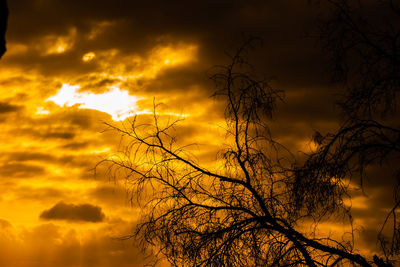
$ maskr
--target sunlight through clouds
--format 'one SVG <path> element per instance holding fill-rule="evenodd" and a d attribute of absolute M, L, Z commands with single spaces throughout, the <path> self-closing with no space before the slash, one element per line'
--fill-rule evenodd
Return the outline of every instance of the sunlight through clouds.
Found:
<path fill-rule="evenodd" d="M 83 61 L 86 62 L 92 61 L 95 57 L 95 53 L 93 52 L 89 52 L 85 54 L 84 54 L 82 58 Z"/>
<path fill-rule="evenodd" d="M 38 46 L 37 47 L 38 51 L 39 49 L 43 55 L 61 54 L 69 50 L 74 46 L 76 37 L 77 35 L 77 29 L 75 28 L 71 28 L 68 33 L 69 34 L 63 35 L 50 35 L 46 36 L 40 41 Z"/>
<path fill-rule="evenodd" d="M 111 115 L 113 120 L 117 121 L 121 121 L 135 114 L 138 110 L 136 102 L 142 98 L 130 95 L 129 92 L 125 90 L 121 90 L 117 85 L 108 87 L 110 91 L 100 94 L 96 94 L 88 92 L 79 92 L 81 85 L 72 85 L 64 83 L 62 87 L 57 94 L 47 99 L 46 101 L 51 101 L 62 107 L 66 106 L 70 107 L 78 104 L 80 109 L 93 109 L 105 112 Z"/>

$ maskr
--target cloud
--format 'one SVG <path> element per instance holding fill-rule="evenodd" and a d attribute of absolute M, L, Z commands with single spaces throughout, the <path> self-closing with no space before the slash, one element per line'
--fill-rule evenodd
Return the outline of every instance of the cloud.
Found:
<path fill-rule="evenodd" d="M 5 113 L 14 112 L 19 110 L 21 108 L 18 106 L 14 105 L 4 102 L 0 102 L 0 114 Z"/>
<path fill-rule="evenodd" d="M 51 223 L 46 223 L 31 227 L 21 228 L 15 226 L 7 221 L 0 219 L 0 249 L 2 252 L 0 255 L 0 266 L 27 267 L 37 266 L 46 267 L 64 267 L 83 266 L 87 267 L 91 266 L 102 267 L 116 266 L 123 267 L 137 267 L 144 266 L 151 258 L 145 256 L 138 246 L 131 240 L 124 241 L 114 238 L 128 234 L 132 227 L 131 223 L 121 221 L 112 225 L 95 225 L 99 227 L 92 227 L 87 231 L 81 231 L 77 225 L 70 226 L 58 225 Z"/>
<path fill-rule="evenodd" d="M 83 93 L 77 91 L 81 87 L 78 85 L 73 86 L 68 84 L 64 84 L 57 94 L 57 95 L 48 98 L 47 101 L 52 101 L 60 106 L 66 106 L 70 107 L 77 104 L 80 108 L 93 109 L 108 113 L 112 116 L 114 120 L 123 120 L 132 115 L 132 113 L 136 108 L 136 103 L 139 98 L 129 95 L 128 91 L 120 89 L 116 86 L 109 87 L 109 91 L 102 94 L 95 94 L 83 92 Z"/>
<path fill-rule="evenodd" d="M 1 228 L 3 228 L 4 229 L 12 226 L 8 221 L 1 219 L 0 220 L 0 224 Z"/>
<path fill-rule="evenodd" d="M 104 220 L 105 216 L 100 207 L 89 204 L 79 204 L 77 205 L 73 204 L 69 204 L 62 202 L 60 202 L 48 210 L 43 211 L 40 215 L 40 219 L 51 220 L 58 220 L 77 221 L 96 222 L 100 222 Z"/>
<path fill-rule="evenodd" d="M 47 138 L 64 139 L 73 139 L 75 136 L 75 134 L 70 132 L 50 132 L 43 134 L 43 137 L 47 139 Z"/>
<path fill-rule="evenodd" d="M 67 144 L 66 144 L 62 146 L 61 147 L 61 148 L 69 150 L 76 150 L 74 151 L 86 148 L 89 146 L 89 142 L 72 142 Z"/>
<path fill-rule="evenodd" d="M 22 178 L 26 178 L 45 174 L 45 168 L 41 166 L 31 164 L 17 163 L 5 163 L 1 165 L 0 166 L 0 175 L 1 177 L 5 177 L 12 178 L 10 177 Z"/>
<path fill-rule="evenodd" d="M 21 187 L 15 187 L 14 190 L 13 189 L 16 200 L 21 201 L 39 201 L 44 203 L 47 205 L 48 201 L 51 200 L 58 200 L 66 197 L 70 192 L 65 189 L 59 189 L 51 187 L 39 187 L 23 186 L 19 186 Z"/>
<path fill-rule="evenodd" d="M 257 69 L 264 64 L 263 71 L 267 68 L 271 71 L 270 75 L 274 75 L 292 83 L 315 84 L 318 74 L 325 68 L 321 66 L 323 57 L 313 45 L 315 41 L 310 38 L 303 38 L 305 29 L 309 28 L 313 20 L 312 8 L 299 1 L 290 1 L 290 9 L 287 3 L 264 1 L 232 1 L 222 0 L 217 2 L 209 0 L 189 4 L 185 1 L 178 1 L 171 4 L 164 1 L 141 2 L 120 0 L 111 2 L 103 0 L 79 2 L 69 1 L 33 1 L 22 0 L 17 2 L 10 2 L 10 10 L 13 15 L 10 19 L 9 39 L 15 43 L 27 45 L 33 47 L 50 36 L 59 38 L 69 36 L 74 36 L 74 46 L 64 53 L 43 57 L 32 48 L 24 56 L 5 58 L 11 62 L 28 66 L 33 62 L 44 73 L 62 75 L 69 73 L 80 74 L 90 72 L 97 66 L 94 59 L 90 64 L 82 61 L 82 56 L 90 51 L 96 54 L 112 49 L 120 51 L 119 60 L 131 55 L 143 55 L 153 52 L 157 46 L 178 42 L 199 44 L 199 62 L 193 67 L 201 72 L 215 64 L 222 64 L 226 57 L 223 51 L 229 47 L 236 46 L 241 38 L 241 32 L 266 38 L 265 46 L 257 54 Z M 71 34 L 71 28 L 77 28 L 76 35 Z M 282 17 L 295 19 L 282 20 Z"/>
<path fill-rule="evenodd" d="M 132 208 L 130 205 L 134 204 L 135 199 L 130 199 L 130 197 L 135 198 L 137 196 L 130 195 L 123 186 L 116 184 L 118 183 L 112 184 L 107 183 L 103 185 L 99 185 L 95 188 L 91 189 L 87 191 L 88 196 L 94 200 L 99 202 L 103 205 L 105 209 L 109 208 L 113 210 L 113 213 L 118 208 Z M 111 214 L 107 217 L 111 220 Z M 132 214 L 128 217 L 135 217 Z"/>
<path fill-rule="evenodd" d="M 8 160 L 19 161 L 55 161 L 56 158 L 54 156 L 47 153 L 35 152 L 29 152 L 23 151 L 25 152 L 12 152 L 7 155 Z M 3 154 L 3 155 L 4 156 L 6 153 Z"/>

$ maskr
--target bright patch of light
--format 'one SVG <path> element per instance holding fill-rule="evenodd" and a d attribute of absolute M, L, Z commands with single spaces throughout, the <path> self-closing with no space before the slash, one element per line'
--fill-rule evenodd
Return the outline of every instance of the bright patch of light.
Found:
<path fill-rule="evenodd" d="M 111 115 L 113 120 L 118 121 L 123 120 L 133 115 L 138 109 L 136 103 L 140 98 L 130 95 L 128 91 L 122 90 L 117 86 L 108 87 L 110 91 L 100 94 L 96 94 L 89 92 L 78 92 L 80 85 L 70 85 L 65 83 L 55 96 L 50 97 L 45 101 L 51 101 L 60 106 L 65 106 L 70 107 L 75 105 L 79 105 L 79 108 L 86 109 L 93 109 L 105 112 Z"/>
<path fill-rule="evenodd" d="M 95 150 L 91 150 L 90 153 L 93 154 L 97 154 L 106 153 L 110 151 L 110 148 L 106 147 L 104 148 Z"/>
<path fill-rule="evenodd" d="M 85 54 L 84 54 L 82 58 L 82 59 L 84 62 L 88 62 L 94 59 L 95 57 L 95 53 L 93 52 L 89 52 Z"/>
<path fill-rule="evenodd" d="M 37 107 L 36 114 L 41 115 L 46 115 L 50 113 L 50 111 L 46 110 L 42 107 Z"/>
<path fill-rule="evenodd" d="M 166 65 L 171 65 L 171 66 L 183 64 L 188 63 L 195 60 L 198 48 L 196 45 L 181 44 L 177 46 L 159 46 L 153 49 L 151 56 L 149 59 L 153 64 L 158 65 L 161 61 Z"/>

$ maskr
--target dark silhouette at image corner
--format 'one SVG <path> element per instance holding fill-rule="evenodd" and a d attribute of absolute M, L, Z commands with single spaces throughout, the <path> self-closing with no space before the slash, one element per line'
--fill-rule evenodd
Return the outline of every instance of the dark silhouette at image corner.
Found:
<path fill-rule="evenodd" d="M 8 16 L 8 12 L 7 1 L 5 0 L 0 0 L 0 58 L 3 56 L 6 51 L 6 39 L 5 37 L 6 33 Z"/>

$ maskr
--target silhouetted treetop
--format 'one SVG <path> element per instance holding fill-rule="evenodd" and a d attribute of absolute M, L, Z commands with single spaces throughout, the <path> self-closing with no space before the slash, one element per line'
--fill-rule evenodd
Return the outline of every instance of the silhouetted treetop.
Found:
<path fill-rule="evenodd" d="M 138 201 L 143 204 L 143 215 L 135 235 L 145 246 L 151 244 L 174 266 L 326 266 L 353 264 L 372 267 L 373 259 L 369 260 L 356 252 L 350 238 L 335 240 L 328 236 L 321 236 L 311 229 L 317 229 L 321 218 L 332 213 L 332 210 L 303 209 L 294 195 L 299 192 L 293 185 L 297 178 L 295 169 L 290 168 L 295 161 L 294 156 L 284 147 L 273 139 L 269 133 L 268 117 L 272 116 L 276 101 L 281 97 L 281 92 L 270 87 L 266 81 L 258 79 L 244 56 L 254 40 L 250 39 L 231 56 L 231 64 L 214 68 L 215 72 L 211 77 L 217 88 L 215 95 L 225 100 L 226 133 L 227 147 L 219 152 L 222 168 L 213 169 L 201 165 L 187 150 L 187 146 L 178 146 L 173 133 L 178 122 L 165 122 L 156 111 L 158 105 L 154 106 L 153 123 L 141 123 L 138 116 L 130 124 L 122 127 L 108 125 L 130 141 L 121 154 L 112 156 L 100 163 L 110 163 L 109 174 L 116 178 L 122 175 L 134 194 L 138 194 Z M 319 196 L 323 202 L 330 194 Z"/>

